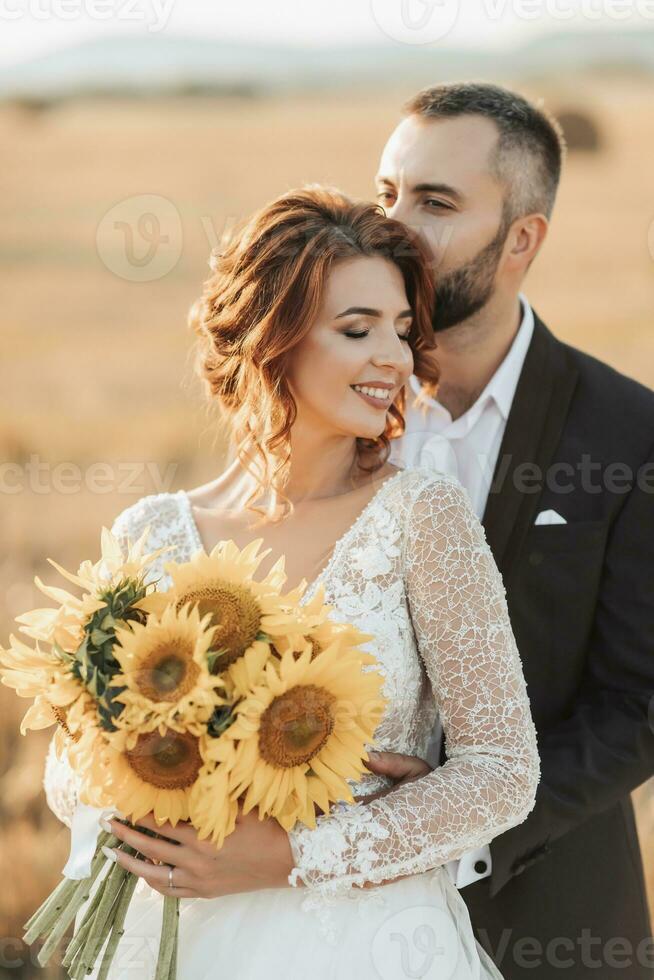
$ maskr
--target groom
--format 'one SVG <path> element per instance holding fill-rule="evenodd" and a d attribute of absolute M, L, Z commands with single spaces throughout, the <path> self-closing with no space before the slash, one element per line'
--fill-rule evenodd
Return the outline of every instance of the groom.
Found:
<path fill-rule="evenodd" d="M 415 96 L 383 150 L 377 179 L 379 200 L 389 214 L 416 228 L 432 250 L 437 288 L 434 322 L 440 380 L 437 398 L 428 398 L 426 416 L 408 405 L 406 435 L 394 445 L 395 462 L 433 466 L 455 473 L 468 491 L 505 582 L 508 604 L 538 732 L 542 776 L 534 808 L 525 821 L 447 867 L 467 904 L 476 935 L 507 980 L 556 978 L 653 980 L 654 950 L 630 792 L 654 774 L 654 392 L 558 339 L 546 327 L 519 289 L 545 238 L 558 184 L 564 147 L 557 124 L 517 94 L 485 83 L 436 86 Z M 417 761 L 385 752 L 369 767 L 397 778 L 415 778 Z M 420 391 L 420 381 L 413 377 L 408 394 Z M 446 743 L 439 758 L 446 765 Z"/>

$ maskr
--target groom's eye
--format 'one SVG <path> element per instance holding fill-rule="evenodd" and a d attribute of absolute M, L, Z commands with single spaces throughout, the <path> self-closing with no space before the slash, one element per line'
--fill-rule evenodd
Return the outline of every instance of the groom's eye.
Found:
<path fill-rule="evenodd" d="M 437 209 L 442 208 L 448 210 L 453 210 L 453 208 L 448 204 L 446 202 L 435 199 L 429 198 L 431 199 L 426 199 L 424 203 L 430 206 L 431 209 Z"/>
<path fill-rule="evenodd" d="M 382 201 L 394 198 L 394 195 L 389 191 L 380 191 L 376 196 L 378 201 Z"/>

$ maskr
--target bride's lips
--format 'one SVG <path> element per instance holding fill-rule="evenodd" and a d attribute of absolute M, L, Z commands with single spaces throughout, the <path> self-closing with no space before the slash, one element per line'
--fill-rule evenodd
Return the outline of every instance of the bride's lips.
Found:
<path fill-rule="evenodd" d="M 365 394 L 362 392 L 357 390 L 352 386 L 350 386 L 353 392 L 373 407 L 385 410 L 389 408 L 392 403 L 393 399 L 392 397 L 388 399 L 381 399 Z"/>

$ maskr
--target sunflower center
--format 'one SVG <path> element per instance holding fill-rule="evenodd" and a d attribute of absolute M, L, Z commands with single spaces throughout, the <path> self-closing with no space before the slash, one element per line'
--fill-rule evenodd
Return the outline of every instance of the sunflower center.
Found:
<path fill-rule="evenodd" d="M 139 666 L 136 682 L 140 692 L 146 697 L 155 702 L 177 700 L 186 694 L 194 687 L 201 669 L 193 658 L 193 651 L 191 645 L 179 638 L 151 650 Z"/>
<path fill-rule="evenodd" d="M 163 789 L 185 789 L 193 784 L 202 765 L 202 760 L 199 749 L 198 739 L 189 733 L 179 733 L 168 729 L 163 736 L 156 731 L 139 735 L 136 745 L 125 752 L 128 762 L 132 768 L 143 781 Z"/>
<path fill-rule="evenodd" d="M 225 651 L 218 661 L 218 669 L 222 670 L 242 656 L 255 640 L 260 630 L 262 617 L 260 608 L 254 596 L 246 587 L 220 579 L 216 579 L 196 589 L 190 589 L 177 601 L 177 609 L 189 602 L 197 602 L 201 618 L 211 612 L 210 626 L 217 626 L 212 642 L 211 651 L 220 649 Z"/>
<path fill-rule="evenodd" d="M 271 765 L 284 768 L 292 767 L 307 762 L 316 755 L 329 739 L 334 727 L 333 707 L 336 697 L 326 690 L 315 685 L 298 685 L 274 699 L 261 716 L 259 735 L 259 750 L 262 758 Z"/>

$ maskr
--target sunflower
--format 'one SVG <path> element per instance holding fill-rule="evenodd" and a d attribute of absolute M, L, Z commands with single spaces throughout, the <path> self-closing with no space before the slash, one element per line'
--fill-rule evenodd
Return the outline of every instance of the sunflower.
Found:
<path fill-rule="evenodd" d="M 230 696 L 234 700 L 243 697 L 259 680 L 267 662 L 273 655 L 274 648 L 266 643 L 258 642 L 245 651 L 241 657 L 227 667 L 222 676 Z"/>
<path fill-rule="evenodd" d="M 308 648 L 312 659 L 334 643 L 338 643 L 341 648 L 351 650 L 375 639 L 373 635 L 364 633 L 352 624 L 336 622 L 328 617 L 333 607 L 324 603 L 324 584 L 320 583 L 313 598 L 297 610 L 302 624 L 302 632 L 279 637 L 275 641 L 275 649 L 280 656 L 292 650 L 296 657 Z M 376 664 L 378 659 L 362 650 L 358 650 L 361 663 Z"/>
<path fill-rule="evenodd" d="M 201 750 L 205 762 L 189 795 L 189 817 L 197 831 L 199 839 L 210 837 L 218 849 L 222 847 L 225 837 L 234 830 L 238 809 L 237 795 L 230 791 L 230 771 L 236 759 L 236 748 L 234 742 L 223 735 L 219 738 L 211 738 L 203 740 Z"/>
<path fill-rule="evenodd" d="M 179 821 L 188 820 L 190 793 L 203 766 L 203 743 L 209 738 L 205 734 L 199 737 L 188 731 L 181 732 L 168 728 L 161 729 L 150 721 L 133 734 L 121 729 L 108 733 L 95 729 L 84 733 L 81 740 L 69 749 L 70 762 L 81 776 L 80 800 L 94 806 L 110 806 L 117 809 L 133 822 L 151 811 L 159 826 L 167 820 L 174 825 Z M 226 802 L 218 798 L 213 801 L 215 820 L 227 823 L 229 814 Z"/>
<path fill-rule="evenodd" d="M 179 608 L 187 602 L 197 603 L 201 616 L 211 612 L 211 623 L 216 629 L 212 645 L 216 671 L 223 671 L 249 651 L 256 651 L 258 656 L 265 659 L 269 650 L 268 639 L 301 629 L 300 622 L 293 609 L 299 594 L 298 589 L 284 596 L 280 592 L 286 579 L 283 555 L 264 578 L 257 582 L 253 577 L 257 567 L 270 550 L 257 554 L 263 539 L 256 539 L 240 552 L 234 541 L 220 541 L 208 555 L 201 550 L 187 563 L 167 562 L 164 567 L 173 582 L 165 594 L 167 599 Z"/>
<path fill-rule="evenodd" d="M 308 647 L 297 659 L 291 650 L 278 661 L 268 660 L 264 669 L 265 684 L 257 684 L 235 708 L 236 719 L 223 737 L 236 741 L 235 757 L 230 767 L 230 791 L 235 797 L 246 791 L 243 809 L 245 814 L 258 803 L 260 816 L 273 815 L 288 829 L 298 819 L 315 828 L 315 803 L 326 813 L 330 801 L 354 800 L 347 778 L 358 780 L 367 771 L 361 761 L 368 758 L 364 743 L 371 743 L 386 702 L 381 693 L 383 678 L 377 671 L 362 671 L 361 651 L 347 649 L 337 641 L 312 659 Z"/>
<path fill-rule="evenodd" d="M 210 673 L 207 659 L 216 627 L 208 625 L 212 615 L 208 612 L 201 621 L 198 608 L 189 604 L 179 609 L 170 604 L 161 615 L 151 614 L 145 624 L 135 623 L 130 627 L 116 627 L 116 641 L 112 652 L 120 666 L 120 672 L 113 676 L 112 685 L 126 685 L 126 689 L 114 697 L 126 706 L 115 721 L 118 728 L 132 728 L 150 720 L 157 722 L 161 730 L 168 727 L 179 732 L 189 731 L 199 737 L 216 706 L 225 702 L 216 689 L 224 687 L 222 679 Z"/>
<path fill-rule="evenodd" d="M 81 563 L 76 575 L 64 569 L 52 559 L 47 559 L 64 577 L 84 590 L 81 599 L 64 589 L 45 585 L 37 575 L 34 581 L 41 592 L 60 604 L 58 608 L 38 608 L 15 617 L 21 632 L 37 640 L 56 643 L 65 651 L 75 651 L 83 640 L 84 628 L 93 615 L 106 605 L 105 595 L 125 582 L 133 582 L 137 591 L 144 594 L 131 605 L 146 612 L 159 611 L 164 608 L 165 600 L 162 594 L 154 591 L 146 595 L 143 577 L 149 565 L 171 547 L 165 547 L 144 555 L 143 550 L 149 531 L 149 525 L 135 543 L 128 542 L 126 558 L 123 553 L 119 540 L 104 526 L 101 533 L 101 558 L 94 564 L 87 560 Z"/>
<path fill-rule="evenodd" d="M 1 679 L 3 684 L 15 690 L 18 696 L 35 699 L 21 721 L 20 732 L 24 735 L 27 731 L 46 728 L 58 721 L 72 734 L 77 731 L 79 722 L 79 709 L 75 717 L 70 710 L 80 698 L 87 708 L 91 699 L 81 682 L 72 675 L 69 662 L 52 652 L 41 650 L 37 641 L 35 650 L 12 634 L 9 648 L 0 648 Z M 55 744 L 59 755 L 62 742 L 60 737 Z"/>

